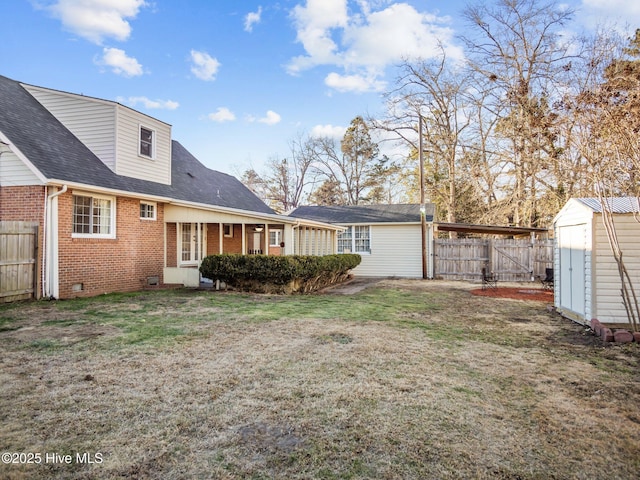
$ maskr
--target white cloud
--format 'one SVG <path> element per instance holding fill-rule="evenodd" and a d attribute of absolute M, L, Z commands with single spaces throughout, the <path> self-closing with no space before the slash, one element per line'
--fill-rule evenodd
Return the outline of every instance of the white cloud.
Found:
<path fill-rule="evenodd" d="M 174 110 L 179 107 L 179 103 L 174 101 L 168 100 L 152 100 L 144 96 L 138 96 L 134 97 L 130 97 L 126 98 L 122 97 L 118 97 L 117 100 L 120 103 L 126 104 L 130 106 L 134 107 L 140 104 L 147 109 L 159 109 Z"/>
<path fill-rule="evenodd" d="M 271 110 L 266 111 L 266 116 L 257 120 L 258 122 L 267 124 L 268 125 L 274 125 L 280 122 L 281 120 L 281 116 L 277 113 Z"/>
<path fill-rule="evenodd" d="M 191 72 L 198 78 L 202 80 L 209 81 L 215 80 L 215 77 L 221 64 L 220 64 L 216 58 L 211 57 L 208 53 L 194 50 L 191 50 L 190 55 L 192 63 Z"/>
<path fill-rule="evenodd" d="M 344 53 L 345 63 L 352 65 L 361 65 L 369 67 L 382 67 L 407 57 L 412 58 L 430 58 L 440 53 L 439 42 L 449 46 L 449 54 L 453 57 L 461 57 L 463 51 L 449 45 L 455 35 L 452 29 L 442 25 L 449 20 L 431 14 L 418 12 L 414 7 L 403 3 L 396 3 L 381 11 L 373 12 L 366 16 L 366 23 L 346 30 L 344 36 L 344 43 L 347 48 Z"/>
<path fill-rule="evenodd" d="M 361 75 L 341 75 L 332 71 L 325 79 L 325 84 L 330 87 L 340 92 L 347 92 L 362 93 L 372 91 L 383 91 L 387 83 L 378 80 L 376 75 L 365 76 Z"/>
<path fill-rule="evenodd" d="M 628 17 L 629 16 L 640 16 L 640 3 L 627 0 L 583 0 L 582 2 L 585 7 L 603 11 L 610 15 L 612 12 L 616 12 L 622 16 Z"/>
<path fill-rule="evenodd" d="M 344 73 L 332 73 L 325 80 L 326 84 L 340 91 L 377 91 L 385 85 L 379 80 L 387 67 L 408 58 L 430 58 L 441 53 L 438 45 L 443 45 L 448 56 L 453 59 L 463 58 L 462 49 L 453 44 L 454 32 L 448 25 L 450 19 L 418 11 L 412 6 L 405 3 L 381 3 L 385 8 L 374 10 L 375 4 L 365 1 L 351 2 L 347 10 L 347 0 L 307 0 L 305 6 L 298 5 L 292 11 L 292 18 L 297 31 L 297 40 L 304 48 L 305 54 L 291 59 L 287 67 L 289 74 L 298 74 L 307 69 L 322 65 L 331 65 L 344 69 Z"/>
<path fill-rule="evenodd" d="M 259 118 L 252 115 L 247 115 L 246 120 L 251 123 L 255 122 L 262 123 L 269 125 L 275 125 L 281 121 L 281 116 L 277 113 L 271 110 L 268 110 L 265 116 Z"/>
<path fill-rule="evenodd" d="M 96 64 L 111 68 L 113 73 L 126 77 L 140 76 L 144 73 L 142 66 L 135 58 L 127 56 L 124 50 L 115 48 L 104 48 L 102 58 L 95 61 Z"/>
<path fill-rule="evenodd" d="M 236 118 L 235 114 L 226 107 L 218 107 L 216 112 L 208 114 L 208 119 L 217 122 L 221 123 L 229 121 L 234 121 Z"/>
<path fill-rule="evenodd" d="M 303 46 L 308 55 L 294 58 L 288 66 L 289 73 L 295 73 L 319 64 L 330 64 L 336 61 L 336 51 L 338 47 L 332 38 L 332 30 L 338 28 L 345 28 L 348 23 L 347 0 L 308 0 L 305 7 L 298 5 L 293 9 L 292 14 L 297 31 L 297 39 Z"/>
<path fill-rule="evenodd" d="M 582 8 L 578 10 L 578 18 L 587 26 L 591 28 L 595 28 L 605 22 L 613 22 L 617 24 L 620 29 L 629 28 L 626 34 L 632 35 L 637 25 L 640 24 L 640 2 L 625 0 L 582 0 Z"/>
<path fill-rule="evenodd" d="M 248 32 L 252 32 L 254 24 L 260 23 L 261 19 L 262 8 L 263 7 L 259 6 L 257 12 L 252 12 L 248 13 L 245 17 L 244 30 Z"/>
<path fill-rule="evenodd" d="M 335 126 L 329 124 L 325 125 L 316 125 L 311 129 L 310 136 L 316 138 L 332 138 L 338 140 L 342 140 L 346 132 L 347 128 L 339 126 Z"/>
<path fill-rule="evenodd" d="M 55 17 L 59 18 L 66 29 L 96 44 L 101 44 L 105 38 L 112 38 L 116 40 L 123 41 L 129 38 L 131 31 L 131 27 L 127 20 L 135 18 L 142 7 L 147 5 L 144 0 L 59 0 L 48 8 Z"/>

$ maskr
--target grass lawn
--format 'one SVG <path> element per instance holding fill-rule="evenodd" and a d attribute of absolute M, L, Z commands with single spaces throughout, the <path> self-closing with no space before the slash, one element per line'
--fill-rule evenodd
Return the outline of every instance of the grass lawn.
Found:
<path fill-rule="evenodd" d="M 32 464 L 0 464 L 1 479 L 183 479 L 187 478 L 254 479 L 637 479 L 640 469 L 640 344 L 604 345 L 586 329 L 547 311 L 546 303 L 472 296 L 466 283 L 387 280 L 354 295 L 277 296 L 179 290 L 110 295 L 89 299 L 0 306 L 0 451 L 34 454 L 11 459 Z"/>

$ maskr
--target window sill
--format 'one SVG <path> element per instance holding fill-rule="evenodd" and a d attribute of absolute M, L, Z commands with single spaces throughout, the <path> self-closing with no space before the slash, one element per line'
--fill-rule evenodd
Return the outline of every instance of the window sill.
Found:
<path fill-rule="evenodd" d="M 82 234 L 72 233 L 71 238 L 80 239 L 86 239 L 115 240 L 116 238 L 115 234 L 111 235 L 91 234 Z"/>

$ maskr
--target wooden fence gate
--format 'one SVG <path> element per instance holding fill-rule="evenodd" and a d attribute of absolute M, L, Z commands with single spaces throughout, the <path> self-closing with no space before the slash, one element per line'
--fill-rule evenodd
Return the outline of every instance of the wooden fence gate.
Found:
<path fill-rule="evenodd" d="M 499 281 L 529 281 L 546 276 L 545 268 L 553 267 L 553 239 L 536 240 L 528 239 L 499 239 L 470 238 L 466 239 L 434 239 L 434 274 L 436 278 L 459 280 L 480 280 L 483 266 L 495 273 Z"/>
<path fill-rule="evenodd" d="M 0 303 L 33 298 L 36 291 L 36 266 L 38 239 L 38 224 L 33 222 L 3 221 L 0 224 Z"/>

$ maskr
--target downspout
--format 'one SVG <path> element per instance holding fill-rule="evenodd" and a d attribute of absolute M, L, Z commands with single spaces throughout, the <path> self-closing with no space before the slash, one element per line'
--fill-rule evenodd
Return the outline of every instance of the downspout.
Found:
<path fill-rule="evenodd" d="M 44 188 L 43 217 L 43 225 L 42 240 L 43 242 L 41 254 L 42 255 L 41 266 L 41 297 L 45 297 L 46 293 L 45 293 L 46 271 L 45 273 L 46 261 L 47 244 L 46 238 L 48 231 L 47 225 L 48 203 L 48 198 L 47 194 L 48 188 L 45 184 Z"/>
<path fill-rule="evenodd" d="M 53 199 L 65 193 L 69 187 L 65 184 L 62 189 L 49 195 L 46 197 L 45 218 L 44 224 L 45 226 L 45 250 L 43 254 L 43 262 L 45 266 L 45 280 L 43 283 L 43 297 L 54 298 L 54 294 L 60 292 L 52 292 L 51 284 L 53 283 L 52 278 L 55 274 L 57 277 L 57 258 L 55 273 L 53 270 L 53 256 L 57 254 L 57 223 L 57 211 L 54 223 L 52 220 L 53 216 L 52 207 Z M 52 222 L 50 226 L 48 222 Z M 54 240 L 55 242 L 55 249 L 54 246 Z"/>

